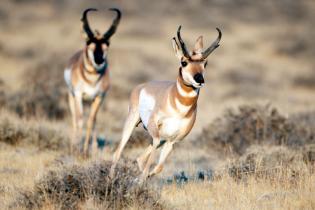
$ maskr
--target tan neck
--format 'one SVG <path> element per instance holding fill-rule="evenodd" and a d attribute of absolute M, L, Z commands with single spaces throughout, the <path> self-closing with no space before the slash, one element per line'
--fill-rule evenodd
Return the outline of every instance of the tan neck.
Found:
<path fill-rule="evenodd" d="M 181 75 L 180 74 L 177 78 L 176 84 L 172 87 L 170 101 L 173 108 L 184 114 L 188 117 L 189 116 L 194 112 L 197 106 L 197 102 L 199 94 L 199 90 L 185 84 L 183 79 Z"/>

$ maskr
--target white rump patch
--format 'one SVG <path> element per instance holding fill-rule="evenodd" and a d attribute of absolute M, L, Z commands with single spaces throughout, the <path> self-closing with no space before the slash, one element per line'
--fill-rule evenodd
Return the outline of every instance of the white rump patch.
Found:
<path fill-rule="evenodd" d="M 140 117 L 144 126 L 146 127 L 148 126 L 148 122 L 154 108 L 155 104 L 155 99 L 144 90 L 142 90 L 140 91 L 139 102 L 139 109 Z"/>
<path fill-rule="evenodd" d="M 71 78 L 71 69 L 70 68 L 66 68 L 64 72 L 64 79 L 67 85 L 70 89 L 72 89 Z"/>

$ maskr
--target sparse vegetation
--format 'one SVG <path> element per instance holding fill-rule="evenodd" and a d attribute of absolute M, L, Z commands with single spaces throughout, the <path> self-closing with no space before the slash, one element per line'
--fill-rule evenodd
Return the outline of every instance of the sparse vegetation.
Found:
<path fill-rule="evenodd" d="M 45 122 L 37 122 L 34 120 L 24 120 L 19 118 L 15 115 L 6 111 L 2 110 L 0 112 L 0 141 L 11 145 L 20 146 L 34 146 L 40 149 L 61 150 L 67 151 L 68 147 L 69 139 L 64 131 L 58 126 L 53 125 L 53 123 Z"/>
<path fill-rule="evenodd" d="M 109 177 L 110 162 L 93 163 L 86 167 L 78 165 L 65 167 L 50 171 L 35 183 L 34 189 L 26 192 L 22 192 L 18 199 L 13 203 L 11 207 L 24 207 L 27 209 L 46 209 L 49 205 L 53 208 L 62 209 L 78 209 L 84 205 L 88 201 L 92 201 L 94 208 L 105 209 L 124 209 L 128 208 L 163 209 L 162 205 L 159 201 L 159 195 L 146 185 L 141 185 L 136 182 L 136 178 L 139 173 L 136 168 L 132 163 L 125 163 L 117 168 L 116 174 L 113 179 Z"/>
<path fill-rule="evenodd" d="M 64 59 L 60 59 L 62 57 L 52 56 L 45 61 L 43 61 L 32 68 L 26 69 L 22 76 L 23 83 L 20 91 L 9 96 L 7 102 L 7 107 L 11 110 L 16 112 L 19 116 L 24 117 L 43 117 L 51 119 L 60 119 L 64 118 L 67 109 L 66 102 L 67 98 L 66 97 L 67 90 L 62 77 L 65 64 Z"/>
<path fill-rule="evenodd" d="M 268 105 L 257 105 L 253 106 L 245 105 L 241 106 L 237 109 L 229 109 L 224 113 L 223 117 L 218 118 L 206 128 L 203 131 L 200 137 L 201 142 L 208 145 L 210 147 L 214 147 L 218 149 L 222 149 L 228 152 L 235 153 L 240 155 L 244 153 L 249 146 L 254 145 L 281 145 L 291 147 L 299 147 L 315 142 L 314 135 L 314 126 L 315 118 L 311 115 L 307 115 L 303 114 L 292 117 L 292 119 L 284 116 L 276 109 L 267 104 Z"/>

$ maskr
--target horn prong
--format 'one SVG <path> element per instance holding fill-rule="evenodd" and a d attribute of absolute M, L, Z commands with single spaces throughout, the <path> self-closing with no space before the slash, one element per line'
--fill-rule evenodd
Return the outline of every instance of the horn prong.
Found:
<path fill-rule="evenodd" d="M 97 11 L 97 9 L 93 8 L 89 8 L 87 9 L 83 12 L 83 14 L 81 20 L 83 24 L 83 29 L 84 31 L 87 35 L 88 39 L 92 39 L 94 36 L 94 34 L 90 28 L 87 17 L 88 12 L 93 11 Z"/>
<path fill-rule="evenodd" d="M 121 11 L 117 8 L 111 8 L 108 10 L 113 11 L 117 13 L 115 18 L 112 23 L 112 24 L 108 30 L 107 31 L 103 36 L 104 40 L 109 40 L 111 36 L 115 33 L 120 21 L 121 17 Z"/>
<path fill-rule="evenodd" d="M 202 55 L 203 59 L 207 58 L 214 50 L 220 46 L 219 43 L 221 39 L 222 35 L 222 33 L 220 29 L 218 28 L 215 29 L 218 31 L 218 35 L 217 39 L 213 42 L 209 48 L 207 48 L 203 53 L 202 51 Z"/>
<path fill-rule="evenodd" d="M 180 25 L 177 31 L 177 36 L 182 50 L 183 54 L 186 58 L 190 58 L 190 56 L 185 44 L 181 37 L 180 33 L 181 27 L 181 25 Z"/>

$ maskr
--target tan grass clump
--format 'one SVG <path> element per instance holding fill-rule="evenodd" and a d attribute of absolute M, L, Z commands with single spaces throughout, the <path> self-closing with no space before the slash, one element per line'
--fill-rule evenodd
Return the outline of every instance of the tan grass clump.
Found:
<path fill-rule="evenodd" d="M 11 110 L 15 111 L 20 116 L 27 117 L 31 117 L 35 116 L 44 117 L 52 119 L 60 119 L 64 117 L 66 113 L 67 108 L 66 103 L 66 86 L 63 80 L 63 70 L 65 66 L 65 63 L 62 58 L 54 56 L 50 56 L 49 58 L 35 65 L 31 68 L 26 70 L 22 75 L 23 81 L 21 89 L 17 92 L 7 97 L 7 101 L 6 106 Z"/>
<path fill-rule="evenodd" d="M 268 144 L 271 145 L 286 145 L 290 147 L 299 147 L 314 142 L 315 114 L 313 119 L 309 119 L 305 116 L 301 116 L 292 118 L 288 118 L 279 113 L 279 111 L 269 105 L 243 105 L 236 110 L 232 109 L 228 109 L 223 116 L 215 120 L 214 122 L 204 129 L 200 137 L 202 143 L 218 150 L 223 150 L 240 155 L 244 153 L 248 147 L 255 144 L 264 145 Z M 312 120 L 312 124 L 305 122 Z"/>
<path fill-rule="evenodd" d="M 68 136 L 64 132 L 61 127 L 50 123 L 45 121 L 36 122 L 36 121 L 21 119 L 13 114 L 3 110 L 0 110 L 0 142 L 3 142 L 12 145 L 34 146 L 40 149 L 62 150 L 66 149 L 69 141 Z"/>
<path fill-rule="evenodd" d="M 22 193 L 12 205 L 12 209 L 18 206 L 25 206 L 26 209 L 42 209 L 48 206 L 59 209 L 78 209 L 87 202 L 92 200 L 93 206 L 102 209 L 123 209 L 133 207 L 140 209 L 162 209 L 162 205 L 158 202 L 160 196 L 146 185 L 139 185 L 135 180 L 139 173 L 136 169 L 135 165 L 131 163 L 127 163 L 123 165 L 118 165 L 114 179 L 109 178 L 109 171 L 111 163 L 103 161 L 104 162 L 97 163 L 87 166 L 78 166 L 80 165 L 68 166 L 50 171 L 36 182 L 33 190 Z"/>
<path fill-rule="evenodd" d="M 286 178 L 297 178 L 302 168 L 307 168 L 309 162 L 305 162 L 303 158 L 304 154 L 304 151 L 300 150 L 299 151 L 290 149 L 284 146 L 251 146 L 246 150 L 245 154 L 233 161 L 227 164 L 228 171 L 229 175 L 235 178 L 241 179 L 246 178 L 250 175 L 254 175 L 255 177 L 274 178 L 280 173 L 285 173 L 287 174 Z"/>

